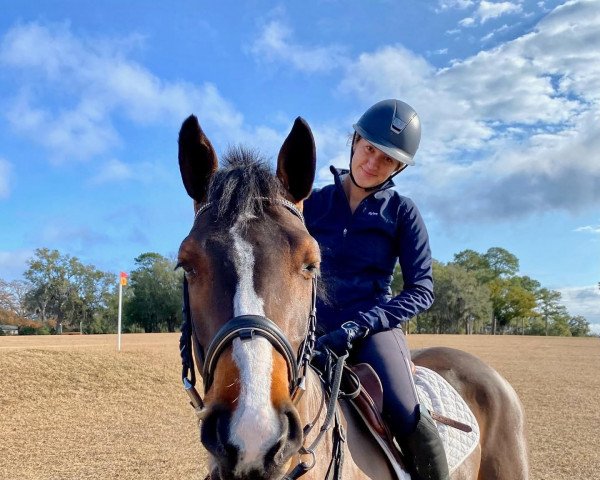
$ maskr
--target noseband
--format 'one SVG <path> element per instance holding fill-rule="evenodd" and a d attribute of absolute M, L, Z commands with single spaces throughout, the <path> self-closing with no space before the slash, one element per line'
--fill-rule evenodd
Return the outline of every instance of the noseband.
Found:
<path fill-rule="evenodd" d="M 203 364 L 202 374 L 205 393 L 211 387 L 215 370 L 219 357 L 235 339 L 239 338 L 242 342 L 251 340 L 257 336 L 267 339 L 286 361 L 289 374 L 289 389 L 292 400 L 296 403 L 305 389 L 307 371 L 314 352 L 316 321 L 316 276 L 312 281 L 312 296 L 306 334 L 297 354 L 295 354 L 291 345 L 282 330 L 271 320 L 261 315 L 244 315 L 233 317 L 219 329 L 206 350 L 206 356 L 195 334 L 190 310 L 187 280 L 184 276 L 183 293 L 183 323 L 181 328 L 180 351 L 182 362 L 182 379 L 185 389 L 190 397 L 192 405 L 201 419 L 205 413 L 204 402 L 195 388 L 196 381 L 192 345 L 193 337 L 197 354 L 201 357 Z M 280 203 L 304 223 L 304 218 L 301 212 L 293 203 L 281 198 L 274 199 L 261 198 L 257 200 Z M 196 214 L 195 220 L 212 206 L 210 202 L 203 205 Z"/>

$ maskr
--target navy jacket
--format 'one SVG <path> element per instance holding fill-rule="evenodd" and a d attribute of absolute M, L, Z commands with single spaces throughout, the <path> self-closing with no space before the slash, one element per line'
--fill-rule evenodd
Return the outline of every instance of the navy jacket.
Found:
<path fill-rule="evenodd" d="M 429 308 L 433 302 L 432 260 L 427 231 L 421 216 L 413 201 L 400 195 L 390 187 L 395 185 L 391 179 L 363 200 L 352 214 L 339 176 L 348 171 L 331 168 L 336 183 L 313 191 L 304 204 L 304 213 L 308 230 L 320 244 L 322 260 L 321 270 L 327 293 L 327 300 L 320 298 L 317 305 L 317 316 L 319 324 L 327 332 L 337 328 L 346 321 L 353 320 L 369 327 L 371 333 L 398 326 L 415 315 Z M 404 288 L 399 295 L 392 297 L 391 285 L 394 268 L 398 260 L 402 269 Z"/>

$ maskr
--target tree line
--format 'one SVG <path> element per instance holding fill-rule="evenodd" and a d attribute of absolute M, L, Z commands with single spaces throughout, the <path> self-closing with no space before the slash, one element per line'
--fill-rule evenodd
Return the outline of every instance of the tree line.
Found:
<path fill-rule="evenodd" d="M 0 279 L 0 324 L 18 325 L 20 334 L 40 334 L 78 332 L 89 334 L 98 333 L 115 333 L 117 329 L 118 306 L 117 275 L 110 272 L 104 272 L 91 265 L 85 265 L 76 257 L 62 254 L 58 251 L 42 248 L 35 251 L 21 280 L 9 282 Z M 135 259 L 135 268 L 130 274 L 128 286 L 123 289 L 123 332 L 175 332 L 181 322 L 182 273 L 174 271 L 175 262 L 157 253 L 143 253 Z"/>
<path fill-rule="evenodd" d="M 501 248 L 495 247 L 482 254 L 469 249 L 457 253 L 452 261 L 445 264 L 434 260 L 433 269 L 435 302 L 428 311 L 415 317 L 405 326 L 412 333 L 511 334 L 574 336 L 591 335 L 588 321 L 583 316 L 571 316 L 562 304 L 560 292 L 544 288 L 537 280 L 518 274 L 519 262 L 516 256 Z M 58 251 L 43 248 L 35 250 L 22 279 L 10 282 L 0 279 L 0 324 L 18 325 L 21 334 L 44 334 L 74 331 L 85 333 L 115 333 L 117 328 L 118 299 L 116 274 L 102 271 L 91 265 L 85 265 L 76 257 L 62 254 Z M 181 323 L 182 285 L 182 272 L 175 270 L 175 260 L 152 252 L 142 254 L 135 259 L 128 286 L 123 289 L 123 327 L 125 332 L 175 332 Z M 392 288 L 396 294 L 402 287 L 402 276 L 399 267 L 394 274 Z"/>
<path fill-rule="evenodd" d="M 591 334 L 589 323 L 584 316 L 571 316 L 561 301 L 561 293 L 544 287 L 534 278 L 519 275 L 519 262 L 517 257 L 503 248 L 493 247 L 482 254 L 470 249 L 454 254 L 454 260 L 445 264 L 434 260 L 433 267 L 435 302 L 428 311 L 412 319 L 407 327 L 410 331 L 420 333 L 513 334 L 568 336 L 586 336 Z M 401 272 L 397 268 L 393 285 L 396 291 L 400 291 L 402 283 Z"/>

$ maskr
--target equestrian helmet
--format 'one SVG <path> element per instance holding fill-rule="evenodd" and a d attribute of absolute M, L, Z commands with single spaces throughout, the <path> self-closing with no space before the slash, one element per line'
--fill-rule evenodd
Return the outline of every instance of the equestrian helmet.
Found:
<path fill-rule="evenodd" d="M 356 132 L 374 146 L 389 156 L 405 164 L 415 165 L 413 158 L 417 151 L 421 136 L 421 127 L 420 120 L 415 110 L 407 103 L 394 99 L 388 99 L 379 102 L 368 109 L 353 126 Z"/>

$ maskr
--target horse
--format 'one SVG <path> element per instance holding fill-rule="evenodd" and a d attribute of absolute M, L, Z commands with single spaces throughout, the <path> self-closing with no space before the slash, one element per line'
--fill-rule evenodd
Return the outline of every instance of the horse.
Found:
<path fill-rule="evenodd" d="M 331 479 L 329 478 L 391 480 L 399 476 L 347 401 L 337 399 L 337 390 L 327 398 L 321 375 L 309 365 L 315 342 L 315 303 L 320 255 L 319 246 L 306 229 L 302 214 L 303 201 L 311 194 L 316 168 L 316 150 L 311 128 L 298 116 L 279 150 L 275 175 L 256 153 L 239 146 L 228 152 L 220 168 L 215 150 L 193 114 L 183 122 L 179 135 L 179 166 L 184 187 L 194 202 L 195 221 L 179 249 L 177 266 L 184 270 L 184 312 L 188 331 L 182 335 L 183 380 L 200 420 L 200 441 L 209 453 L 209 479 L 218 480 Z M 528 470 L 523 408 L 513 388 L 497 372 L 467 352 L 445 348 L 431 348 L 414 352 L 413 362 L 438 372 L 463 396 L 477 419 L 481 435 L 478 446 L 452 474 L 452 480 L 527 480 Z M 194 357 L 203 380 L 203 398 L 195 389 Z"/>

